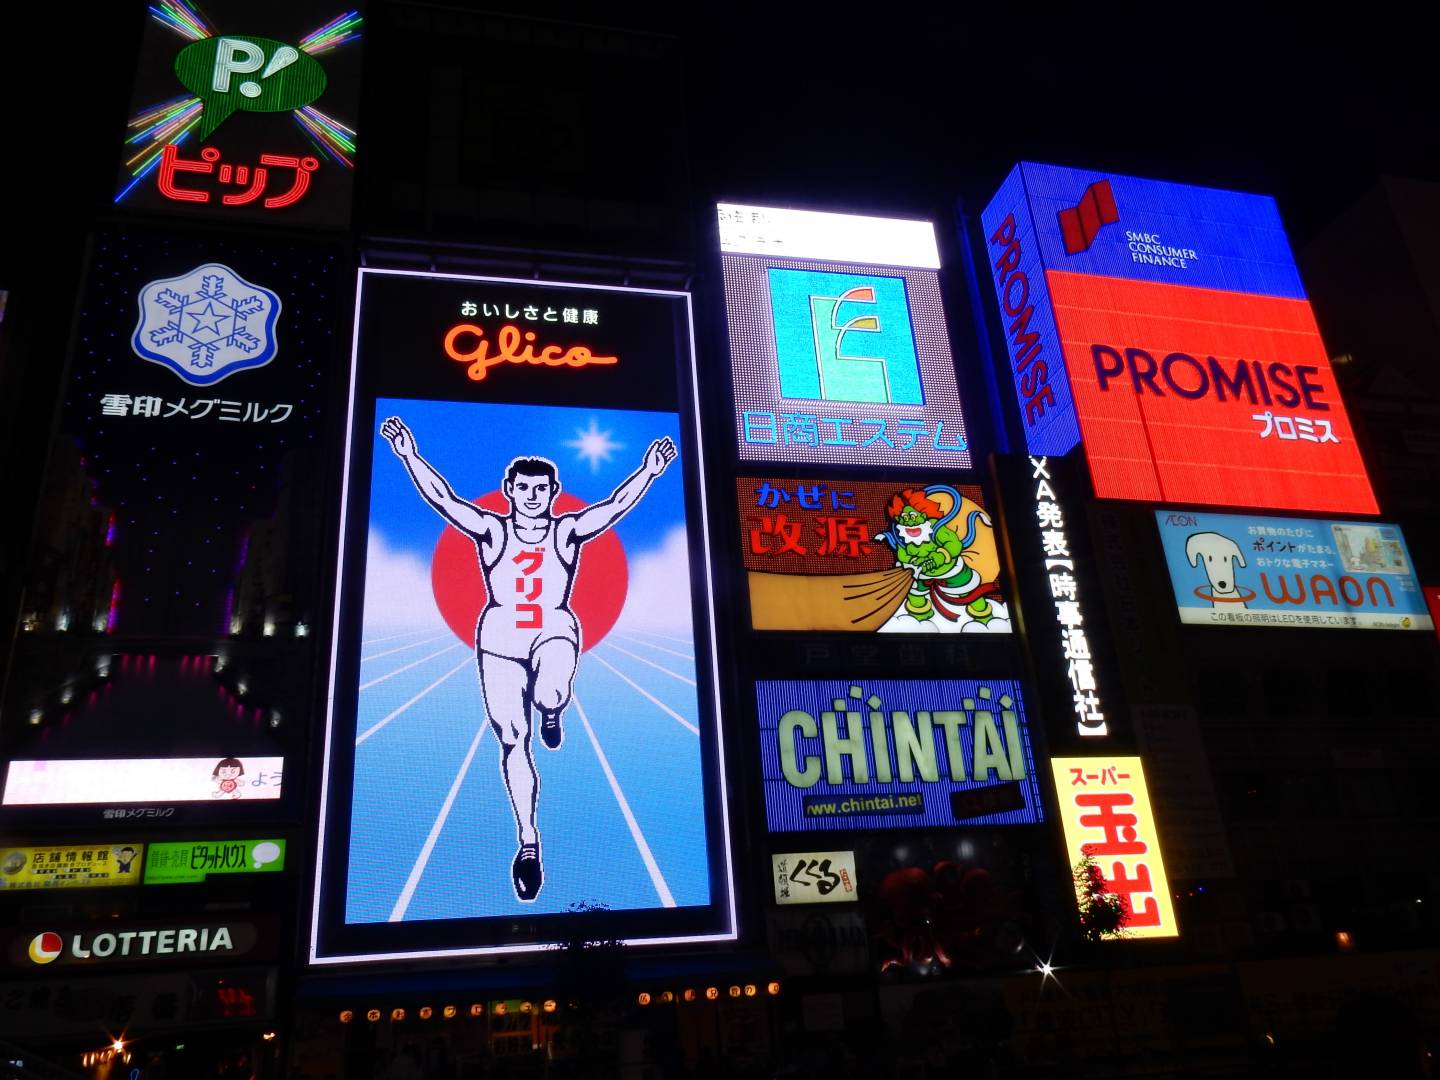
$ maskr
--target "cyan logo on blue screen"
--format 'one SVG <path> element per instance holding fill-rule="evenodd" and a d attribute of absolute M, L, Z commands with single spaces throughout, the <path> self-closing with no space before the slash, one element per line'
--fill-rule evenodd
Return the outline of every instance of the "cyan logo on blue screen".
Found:
<path fill-rule="evenodd" d="M 923 393 L 905 283 L 903 278 L 771 268 L 768 272 L 781 393 L 782 397 L 882 404 L 923 404 Z"/>

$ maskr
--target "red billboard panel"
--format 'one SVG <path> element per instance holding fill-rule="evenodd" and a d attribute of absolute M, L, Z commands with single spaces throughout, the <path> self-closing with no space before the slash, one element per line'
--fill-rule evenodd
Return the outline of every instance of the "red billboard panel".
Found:
<path fill-rule="evenodd" d="M 1096 493 L 1103 498 L 1374 513 L 1378 510 L 1309 302 L 1302 300 L 1050 270 L 1047 277 Z"/>

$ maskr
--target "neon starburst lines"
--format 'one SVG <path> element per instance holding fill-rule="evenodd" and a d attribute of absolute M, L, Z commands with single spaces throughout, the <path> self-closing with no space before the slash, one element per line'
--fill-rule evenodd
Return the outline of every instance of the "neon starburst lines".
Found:
<path fill-rule="evenodd" d="M 129 119 L 126 146 L 135 150 L 125 163 L 133 178 L 114 198 L 118 204 L 158 165 L 164 146 L 184 142 L 200 119 L 204 104 L 194 95 L 186 94 L 146 107 Z M 292 112 L 296 122 L 319 151 L 343 167 L 353 168 L 356 130 L 310 105 Z M 149 8 L 151 19 L 189 42 L 214 36 L 216 32 L 199 8 L 180 0 L 163 0 Z M 357 10 L 348 10 L 300 39 L 298 49 L 312 56 L 322 55 L 360 39 L 363 19 Z"/>

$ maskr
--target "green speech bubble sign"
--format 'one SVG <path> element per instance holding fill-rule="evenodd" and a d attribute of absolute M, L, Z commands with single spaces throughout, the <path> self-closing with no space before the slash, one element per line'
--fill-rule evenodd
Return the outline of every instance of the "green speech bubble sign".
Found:
<path fill-rule="evenodd" d="M 175 73 L 181 84 L 204 103 L 198 138 L 204 140 L 235 111 L 281 112 L 299 109 L 317 99 L 326 89 L 327 77 L 319 61 L 293 46 L 268 38 L 244 35 L 228 35 L 202 39 L 183 48 L 175 60 Z"/>
<path fill-rule="evenodd" d="M 211 874 L 263 873 L 284 870 L 285 839 L 265 839 L 260 840 L 228 840 L 152 843 L 145 865 L 144 883 L 148 885 L 199 882 Z"/>

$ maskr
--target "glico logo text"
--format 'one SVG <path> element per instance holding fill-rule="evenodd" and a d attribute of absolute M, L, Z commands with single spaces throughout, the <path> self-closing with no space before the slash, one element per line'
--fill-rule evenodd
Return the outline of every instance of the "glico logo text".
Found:
<path fill-rule="evenodd" d="M 444 340 L 445 353 L 453 360 L 469 364 L 467 375 L 473 381 L 483 381 L 487 376 L 489 368 L 504 363 L 576 368 L 593 365 L 616 365 L 619 357 L 595 355 L 586 345 L 574 345 L 567 348 L 556 345 L 543 346 L 537 354 L 535 348 L 536 332 L 522 331 L 513 324 L 502 325 L 495 339 L 496 350 L 491 352 L 491 341 L 485 337 L 485 330 L 471 322 L 454 325 L 447 333 Z M 472 341 L 473 345 L 468 351 L 463 348 Z"/>

